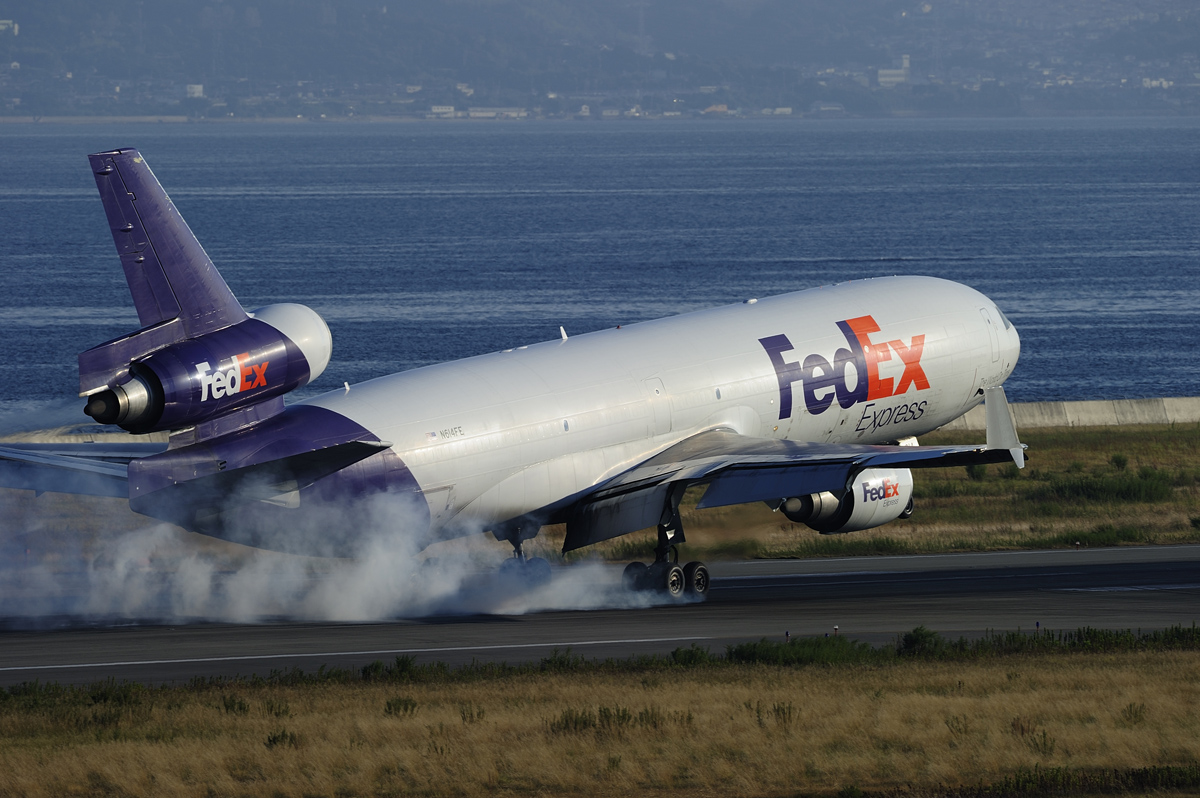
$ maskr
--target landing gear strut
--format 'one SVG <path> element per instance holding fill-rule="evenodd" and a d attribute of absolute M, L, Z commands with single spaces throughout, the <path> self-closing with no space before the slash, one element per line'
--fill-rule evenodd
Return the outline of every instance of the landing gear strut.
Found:
<path fill-rule="evenodd" d="M 523 550 L 523 541 L 535 537 L 540 529 L 540 525 L 533 522 L 514 522 L 492 530 L 493 536 L 498 540 L 507 540 L 514 548 L 513 556 L 500 562 L 499 572 L 502 577 L 515 579 L 532 586 L 539 586 L 549 582 L 552 577 L 552 569 L 548 561 L 540 557 L 527 558 Z"/>
<path fill-rule="evenodd" d="M 638 562 L 628 563 L 623 574 L 623 582 L 628 589 L 659 591 L 673 597 L 682 597 L 685 593 L 701 598 L 706 597 L 710 583 L 708 569 L 702 562 L 692 561 L 681 567 L 679 563 L 678 545 L 686 540 L 678 508 L 683 491 L 681 486 L 671 491 L 663 516 L 663 520 L 658 526 L 658 535 L 654 562 L 648 565 Z"/>

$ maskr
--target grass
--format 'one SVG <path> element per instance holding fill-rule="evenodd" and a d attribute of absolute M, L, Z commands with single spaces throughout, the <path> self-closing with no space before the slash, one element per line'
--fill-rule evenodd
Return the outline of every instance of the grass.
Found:
<path fill-rule="evenodd" d="M 196 681 L 186 686 L 154 688 L 110 682 L 84 687 L 30 684 L 0 692 L 0 795 L 275 796 L 563 794 L 603 796 L 636 792 L 654 795 L 1003 795 L 1129 793 L 1200 789 L 1200 629 L 1180 627 L 1150 634 L 1080 629 L 1069 633 L 1008 633 L 954 642 L 921 627 L 880 648 L 837 637 L 758 642 L 715 653 L 692 646 L 668 656 L 596 662 L 564 652 L 525 666 L 417 664 L 409 657 L 352 671 L 279 672 L 266 679 Z"/>

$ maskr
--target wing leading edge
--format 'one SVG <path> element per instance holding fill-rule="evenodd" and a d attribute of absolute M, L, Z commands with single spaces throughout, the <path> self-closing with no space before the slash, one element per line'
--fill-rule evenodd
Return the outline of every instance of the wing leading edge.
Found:
<path fill-rule="evenodd" d="M 684 488 L 705 483 L 708 487 L 697 507 L 707 508 L 762 501 L 776 501 L 787 497 L 846 490 L 857 474 L 868 468 L 937 468 L 1012 461 L 1023 468 L 1025 446 L 1020 443 L 1002 387 L 986 389 L 988 430 L 987 445 L 905 446 L 802 443 L 788 440 L 752 438 L 724 429 L 706 431 L 685 440 L 600 485 L 577 504 L 568 521 L 564 552 L 669 521 Z"/>

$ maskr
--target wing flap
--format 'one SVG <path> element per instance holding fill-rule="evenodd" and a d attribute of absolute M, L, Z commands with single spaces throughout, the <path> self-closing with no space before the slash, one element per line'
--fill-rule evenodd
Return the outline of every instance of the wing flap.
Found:
<path fill-rule="evenodd" d="M 192 528 L 200 526 L 239 506 L 258 501 L 294 508 L 299 506 L 299 492 L 325 477 L 392 446 L 390 442 L 370 441 L 348 441 L 312 450 L 275 458 L 254 465 L 225 470 L 222 462 L 189 461 L 188 468 L 208 473 L 141 495 L 132 495 L 130 505 L 134 511 Z"/>
<path fill-rule="evenodd" d="M 657 525 L 661 522 L 671 487 L 670 483 L 663 482 L 656 485 L 645 487 L 629 492 L 585 502 L 578 505 L 568 521 L 563 551 L 570 551 L 619 536 L 629 532 Z"/>

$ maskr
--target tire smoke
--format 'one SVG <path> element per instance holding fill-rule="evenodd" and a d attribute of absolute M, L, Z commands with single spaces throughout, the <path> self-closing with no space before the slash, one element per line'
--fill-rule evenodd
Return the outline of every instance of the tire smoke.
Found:
<path fill-rule="evenodd" d="M 478 614 L 516 615 L 539 611 L 642 607 L 672 601 L 655 593 L 631 593 L 622 587 L 620 567 L 591 561 L 552 568 L 549 580 L 532 580 L 520 569 L 500 569 L 504 550 L 483 540 L 483 533 L 424 549 L 414 534 L 411 505 L 384 497 L 353 507 L 354 527 L 358 555 L 348 559 L 316 558 L 257 550 L 214 541 L 163 523 L 116 531 L 107 526 L 91 532 L 73 533 L 56 513 L 64 502 L 120 502 L 45 494 L 33 500 L 28 492 L 0 491 L 0 516 L 14 520 L 0 535 L 0 627 L 43 628 L 56 626 L 214 622 L 257 623 L 277 621 L 358 622 L 405 618 Z M 293 534 L 322 534 L 322 530 L 299 522 Z M 125 512 L 125 524 L 142 520 Z"/>

